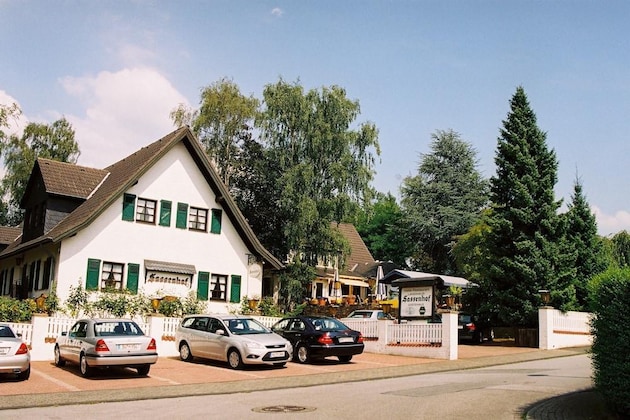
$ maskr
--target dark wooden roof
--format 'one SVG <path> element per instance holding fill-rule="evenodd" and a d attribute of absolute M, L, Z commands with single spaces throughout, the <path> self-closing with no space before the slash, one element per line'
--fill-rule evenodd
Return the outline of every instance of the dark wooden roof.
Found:
<path fill-rule="evenodd" d="M 95 189 L 85 195 L 86 201 L 53 228 L 45 235 L 25 243 L 15 242 L 0 254 L 2 257 L 45 242 L 58 242 L 76 233 L 86 227 L 102 213 L 108 206 L 112 204 L 172 148 L 177 144 L 183 143 L 202 172 L 228 217 L 250 249 L 266 261 L 270 262 L 274 268 L 282 268 L 281 262 L 262 246 L 248 224 L 208 159 L 201 146 L 188 127 L 182 127 L 103 170 L 89 170 L 83 172 L 79 169 L 70 169 L 65 165 L 48 164 L 39 166 L 52 173 L 46 176 L 58 191 L 66 190 L 84 194 L 82 187 L 74 186 L 73 182 L 60 180 L 61 174 L 52 174 L 55 169 L 79 177 L 75 181 L 81 180 L 81 175 L 87 175 L 94 183 L 98 178 L 99 174 L 104 176 Z"/>
<path fill-rule="evenodd" d="M 39 167 L 45 187 L 47 193 L 52 194 L 86 199 L 103 180 L 106 176 L 108 172 L 103 170 L 85 167 L 69 163 L 60 162 L 48 159 L 38 158 L 36 164 Z"/>

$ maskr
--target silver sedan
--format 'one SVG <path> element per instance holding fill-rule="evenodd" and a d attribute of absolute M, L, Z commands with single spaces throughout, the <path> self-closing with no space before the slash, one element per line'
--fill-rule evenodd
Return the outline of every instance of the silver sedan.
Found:
<path fill-rule="evenodd" d="M 0 324 L 0 373 L 11 374 L 15 374 L 20 380 L 27 380 L 30 375 L 30 353 L 28 347 L 8 324 Z"/>
<path fill-rule="evenodd" d="M 54 350 L 55 365 L 61 367 L 68 361 L 79 365 L 82 376 L 89 377 L 95 368 L 120 367 L 128 367 L 135 368 L 140 376 L 148 375 L 151 365 L 157 362 L 158 357 L 155 340 L 145 335 L 141 329 L 134 321 L 127 319 L 83 319 L 76 322 L 68 332 L 63 332 L 57 340 Z"/>

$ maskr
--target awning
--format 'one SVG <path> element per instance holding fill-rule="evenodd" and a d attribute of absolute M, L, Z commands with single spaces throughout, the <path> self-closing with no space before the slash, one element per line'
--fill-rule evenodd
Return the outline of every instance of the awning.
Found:
<path fill-rule="evenodd" d="M 477 287 L 477 284 L 469 281 L 465 278 L 427 273 L 403 270 L 393 270 L 382 278 L 380 283 L 396 285 L 393 281 L 400 280 L 416 281 L 438 279 L 442 283 L 444 287 L 455 286 L 463 288 Z M 396 282 L 400 284 L 400 281 Z"/>
<path fill-rule="evenodd" d="M 342 284 L 360 287 L 369 287 L 368 283 L 358 280 L 342 279 L 341 277 L 339 280 Z"/>
<path fill-rule="evenodd" d="M 185 264 L 169 262 L 150 260 L 144 260 L 144 264 L 145 270 L 150 270 L 170 273 L 174 273 L 194 275 L 196 273 L 196 269 L 194 265 Z"/>

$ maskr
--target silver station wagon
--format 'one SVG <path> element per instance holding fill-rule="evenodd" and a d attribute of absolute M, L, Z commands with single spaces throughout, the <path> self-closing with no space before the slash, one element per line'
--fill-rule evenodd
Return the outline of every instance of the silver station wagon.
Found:
<path fill-rule="evenodd" d="M 262 364 L 283 367 L 292 357 L 292 346 L 287 340 L 270 330 L 253 318 L 244 316 L 204 314 L 186 316 L 182 321 L 176 333 L 176 343 L 178 347 L 181 360 L 190 361 L 195 357 L 227 362 L 232 369 L 240 369 L 246 364 Z"/>

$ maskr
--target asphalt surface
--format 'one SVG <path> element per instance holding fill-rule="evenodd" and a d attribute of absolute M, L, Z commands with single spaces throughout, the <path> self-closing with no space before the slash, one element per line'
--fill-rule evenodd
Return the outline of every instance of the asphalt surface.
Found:
<path fill-rule="evenodd" d="M 460 346 L 460 359 L 452 361 L 440 361 L 410 358 L 396 358 L 367 354 L 363 363 L 356 364 L 354 369 L 315 369 L 308 374 L 296 373 L 292 376 L 279 375 L 275 371 L 264 377 L 250 375 L 246 380 L 215 380 L 198 383 L 162 382 L 160 386 L 151 385 L 134 387 L 131 393 L 128 388 L 118 388 L 103 389 L 104 381 L 91 381 L 96 385 L 94 390 L 73 390 L 76 392 L 45 392 L 39 391 L 22 394 L 8 395 L 0 395 L 0 418 L 3 410 L 31 407 L 39 407 L 125 401 L 147 399 L 155 399 L 238 393 L 313 386 L 334 383 L 365 381 L 432 373 L 464 370 L 522 362 L 570 356 L 587 353 L 589 348 L 574 348 L 553 350 L 523 349 L 500 345 L 485 346 Z M 620 418 L 608 411 L 601 395 L 590 389 L 562 395 L 538 402 L 524 410 L 523 418 L 539 420 L 581 420 L 591 419 L 616 420 Z M 379 363 L 370 364 L 370 359 L 382 357 Z M 220 366 L 226 373 L 233 372 Z M 164 361 L 175 363 L 180 361 Z"/>

